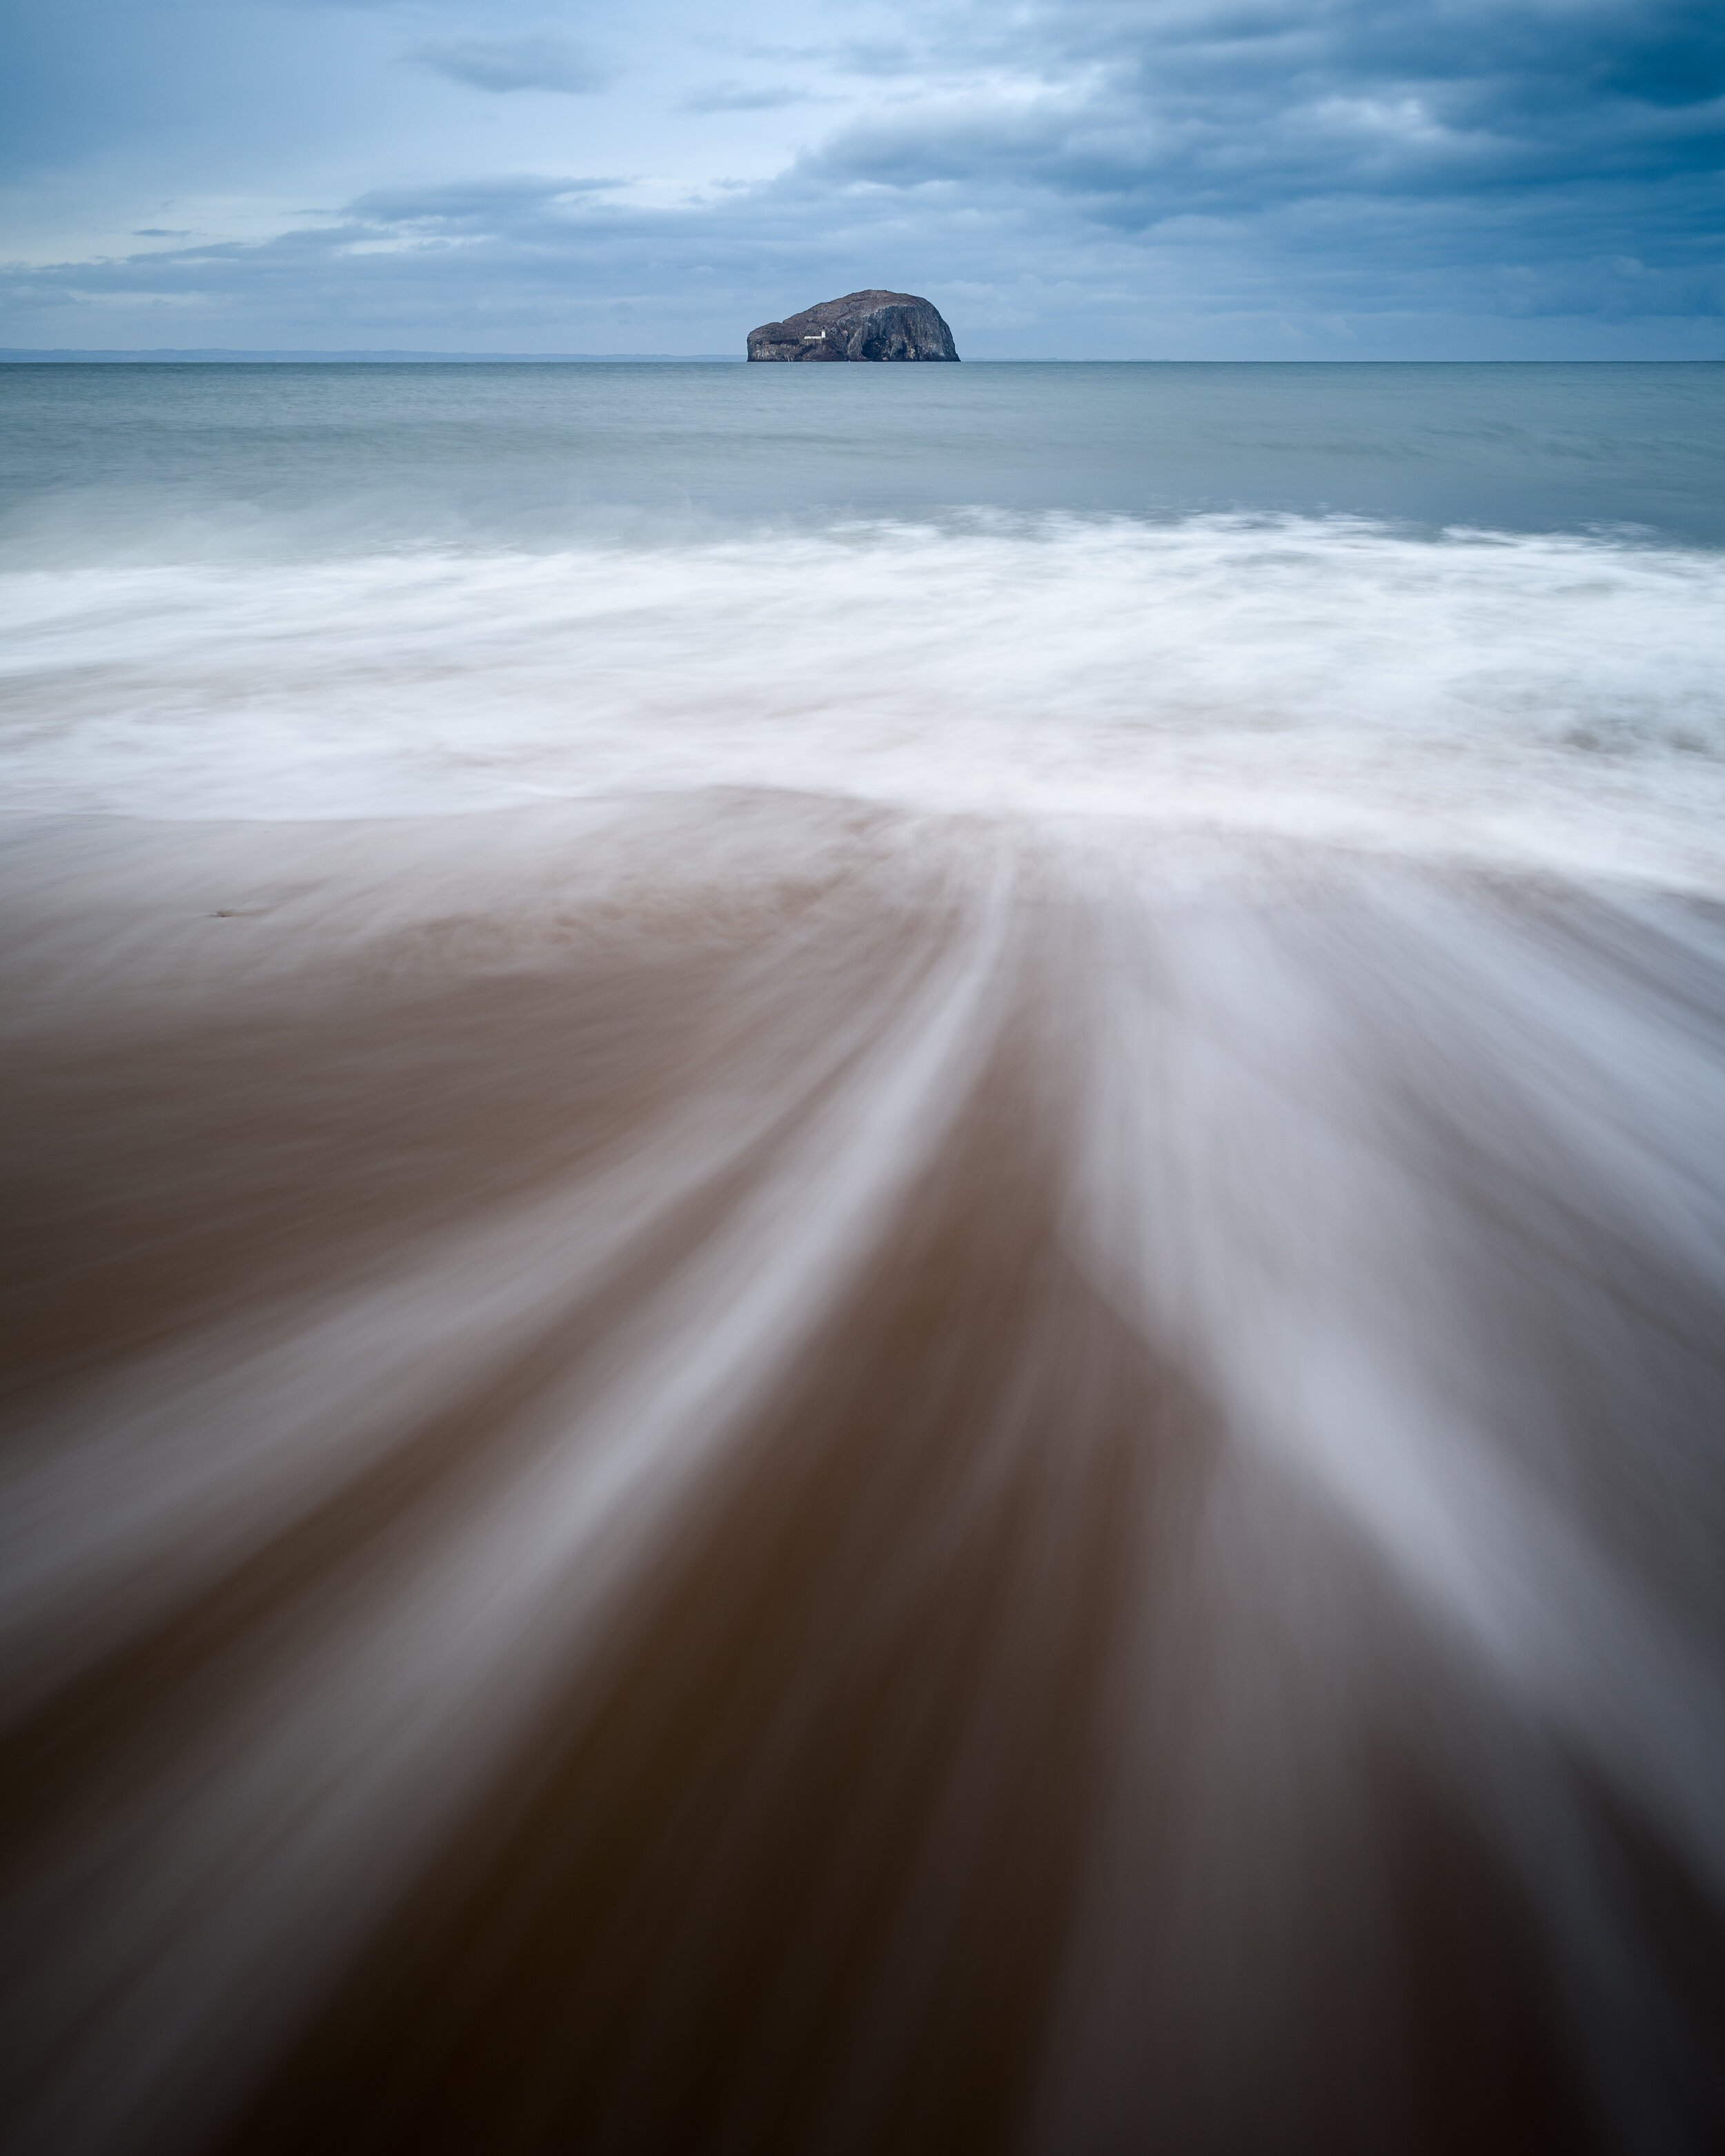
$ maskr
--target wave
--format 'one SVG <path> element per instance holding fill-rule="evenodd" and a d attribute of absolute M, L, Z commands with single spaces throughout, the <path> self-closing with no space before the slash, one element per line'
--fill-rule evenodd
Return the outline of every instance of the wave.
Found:
<path fill-rule="evenodd" d="M 13 802 L 33 808 L 195 817 L 422 814 L 717 784 L 846 793 L 917 809 L 1133 819 L 1169 829 L 1269 833 L 1443 858 L 1725 890 L 1725 701 L 1719 687 L 1725 556 L 1620 535 L 1521 536 L 1459 530 L 1435 537 L 1354 518 L 1210 516 L 1163 521 L 978 513 L 921 522 L 862 521 L 688 539 L 641 537 L 535 552 L 436 547 L 314 558 L 236 550 L 176 559 L 21 570 L 2 578 L 9 711 L 0 757 Z"/>
<path fill-rule="evenodd" d="M 1716 2039 L 1725 1955 L 1725 932 L 1698 898 L 1124 822 L 913 813 L 855 797 L 669 789 L 526 814 L 303 825 L 26 819 L 5 865 L 18 1285 L 5 1520 L 8 2147 L 48 2152 L 900 2150 L 1704 2149 L 1725 2117 Z M 1105 529 L 1011 546 L 1045 624 L 1157 539 Z M 902 603 L 927 638 L 960 587 L 875 534 L 803 561 Z M 1354 537 L 1222 529 L 1190 542 L 1245 595 Z M 1466 589 L 1594 557 L 1476 546 Z M 476 635 L 475 584 L 413 596 Z M 712 559 L 708 645 L 744 588 Z M 373 588 L 351 634 L 380 637 Z"/>

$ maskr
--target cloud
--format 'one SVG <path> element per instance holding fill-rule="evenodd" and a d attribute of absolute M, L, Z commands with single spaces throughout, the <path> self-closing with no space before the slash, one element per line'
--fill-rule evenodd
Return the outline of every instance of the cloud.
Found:
<path fill-rule="evenodd" d="M 832 101 L 784 85 L 752 87 L 732 81 L 722 81 L 695 92 L 680 100 L 679 110 L 693 113 L 707 114 L 726 111 L 758 111 L 781 109 L 796 104 Z"/>
<path fill-rule="evenodd" d="M 342 213 L 345 230 L 357 228 L 436 228 L 445 232 L 513 234 L 522 236 L 558 218 L 568 204 L 629 184 L 621 177 L 516 175 L 417 187 L 372 190 L 349 202 Z"/>
<path fill-rule="evenodd" d="M 184 239 L 192 237 L 190 228 L 177 229 L 151 227 L 134 228 L 131 236 L 159 239 Z"/>
<path fill-rule="evenodd" d="M 834 48 L 830 55 L 833 64 L 845 73 L 886 79 L 906 77 L 929 70 L 931 56 L 918 54 L 908 42 L 901 39 L 852 40 Z M 938 60 L 933 65 L 938 72 Z"/>
<path fill-rule="evenodd" d="M 423 44 L 404 56 L 463 85 L 493 93 L 536 90 L 568 95 L 594 95 L 609 86 L 616 72 L 560 33 L 544 30 L 506 40 L 475 38 Z"/>
<path fill-rule="evenodd" d="M 1258 213 L 1297 200 L 1341 195 L 1456 200 L 1610 179 L 1665 182 L 1683 172 L 1717 174 L 1725 164 L 1725 10 L 1604 0 L 1571 8 L 1461 0 L 1366 0 L 1141 11 L 1098 0 L 1073 0 L 1033 17 L 1024 35 L 944 43 L 947 74 L 962 55 L 976 77 L 1011 62 L 1007 78 L 948 87 L 938 80 L 915 102 L 861 119 L 824 146 L 811 161 L 831 180 L 906 189 L 958 180 L 1114 203 L 1113 217 Z"/>

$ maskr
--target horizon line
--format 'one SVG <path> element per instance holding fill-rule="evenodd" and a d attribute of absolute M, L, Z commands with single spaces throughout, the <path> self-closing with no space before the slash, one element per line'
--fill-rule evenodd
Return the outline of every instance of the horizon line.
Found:
<path fill-rule="evenodd" d="M 494 352 L 413 348 L 160 347 L 0 347 L 0 365 L 58 364 L 588 364 L 591 363 L 747 364 L 747 355 L 731 352 Z M 973 358 L 968 365 L 1013 364 L 1099 365 L 1374 365 L 1397 366 L 1645 365 L 1725 365 L 1723 354 L 1676 359 L 1581 358 L 1463 358 L 1420 359 L 1282 355 L 1251 359 L 1177 359 L 1150 356 L 1072 359 L 1047 353 Z"/>

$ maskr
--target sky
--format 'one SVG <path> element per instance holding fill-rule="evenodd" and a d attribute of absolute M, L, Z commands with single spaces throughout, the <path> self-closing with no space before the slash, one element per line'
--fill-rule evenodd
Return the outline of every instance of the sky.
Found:
<path fill-rule="evenodd" d="M 855 288 L 881 285 L 932 298 L 970 359 L 1725 358 L 1725 0 L 1056 0 L 1021 6 L 962 0 L 762 0 L 751 7 L 674 0 L 10 0 L 0 112 L 0 346 L 738 354 L 750 327 Z"/>

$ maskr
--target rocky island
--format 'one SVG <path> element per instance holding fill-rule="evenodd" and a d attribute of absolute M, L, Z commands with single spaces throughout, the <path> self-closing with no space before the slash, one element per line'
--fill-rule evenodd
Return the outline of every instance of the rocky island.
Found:
<path fill-rule="evenodd" d="M 928 300 L 903 293 L 870 289 L 819 304 L 780 321 L 767 323 L 747 334 L 747 353 L 749 362 L 958 361 L 949 326 Z"/>

